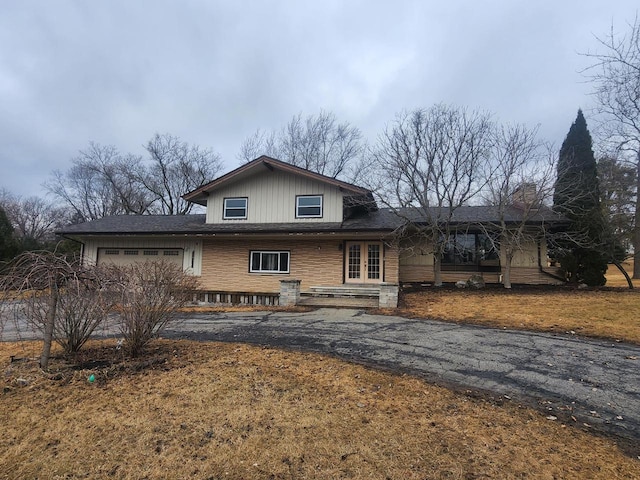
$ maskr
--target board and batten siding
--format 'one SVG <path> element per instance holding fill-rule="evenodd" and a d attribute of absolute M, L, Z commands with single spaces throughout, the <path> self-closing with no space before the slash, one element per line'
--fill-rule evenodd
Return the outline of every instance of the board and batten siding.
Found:
<path fill-rule="evenodd" d="M 183 265 L 183 270 L 187 273 L 197 276 L 201 276 L 202 256 L 202 241 L 187 238 L 129 237 L 121 237 L 117 238 L 109 237 L 98 237 L 85 239 L 83 250 L 83 261 L 88 265 L 96 265 L 98 260 L 98 250 L 107 249 L 180 249 L 184 250 Z M 192 260 L 193 258 L 193 268 L 191 268 Z"/>
<path fill-rule="evenodd" d="M 206 222 L 214 224 L 225 223 L 266 223 L 321 222 L 341 222 L 343 218 L 343 195 L 338 187 L 311 179 L 279 171 L 270 171 L 266 169 L 262 173 L 226 186 L 212 192 L 207 202 L 207 209 Z M 323 218 L 296 218 L 296 199 L 297 195 L 323 195 Z M 244 197 L 248 198 L 247 219 L 240 220 L 236 219 L 224 220 L 223 215 L 224 199 Z"/>

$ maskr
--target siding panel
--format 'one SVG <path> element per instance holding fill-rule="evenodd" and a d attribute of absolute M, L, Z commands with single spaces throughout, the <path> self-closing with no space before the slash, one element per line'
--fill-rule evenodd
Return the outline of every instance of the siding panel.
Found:
<path fill-rule="evenodd" d="M 212 193 L 208 200 L 207 209 L 207 223 L 279 223 L 302 222 L 341 222 L 343 213 L 343 195 L 337 187 L 309 179 L 278 171 L 271 172 L 265 169 L 264 173 L 224 187 Z M 323 196 L 323 218 L 295 219 L 295 201 L 296 195 L 312 195 L 317 194 Z M 248 197 L 248 218 L 244 220 L 223 220 L 223 200 L 230 197 Z"/>

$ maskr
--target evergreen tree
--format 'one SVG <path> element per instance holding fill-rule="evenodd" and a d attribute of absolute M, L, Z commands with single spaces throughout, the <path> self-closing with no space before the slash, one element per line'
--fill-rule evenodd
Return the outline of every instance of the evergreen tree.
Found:
<path fill-rule="evenodd" d="M 600 204 L 600 196 L 596 162 L 592 147 L 592 141 L 583 112 L 579 110 L 575 121 L 572 125 L 560 149 L 554 197 L 554 209 L 568 218 L 571 223 L 570 229 L 572 241 L 564 243 L 560 259 L 561 263 L 570 281 L 582 283 L 592 286 L 604 285 L 607 266 L 607 258 L 605 245 L 605 223 Z"/>
<path fill-rule="evenodd" d="M 4 262 L 13 258 L 17 253 L 18 248 L 13 235 L 13 227 L 6 214 L 6 213 L 2 207 L 0 207 L 0 262 Z"/>

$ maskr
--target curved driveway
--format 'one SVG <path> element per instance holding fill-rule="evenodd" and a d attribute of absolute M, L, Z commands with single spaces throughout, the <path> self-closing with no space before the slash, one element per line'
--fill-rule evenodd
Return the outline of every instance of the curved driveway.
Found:
<path fill-rule="evenodd" d="M 472 389 L 498 397 L 503 401 L 517 401 L 535 405 L 560 421 L 576 422 L 640 443 L 640 347 L 628 344 L 580 338 L 567 334 L 544 334 L 368 314 L 358 310 L 340 309 L 321 309 L 306 313 L 260 312 L 191 314 L 178 326 L 164 332 L 164 337 L 248 343 L 326 353 L 375 366 L 419 375 L 431 382 L 465 390 Z"/>

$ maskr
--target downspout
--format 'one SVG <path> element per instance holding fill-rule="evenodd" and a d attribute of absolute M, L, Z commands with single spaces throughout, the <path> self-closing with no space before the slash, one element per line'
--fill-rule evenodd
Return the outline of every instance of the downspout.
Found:
<path fill-rule="evenodd" d="M 541 252 L 541 247 L 540 240 L 538 240 L 537 245 L 538 258 L 538 262 L 539 272 L 547 276 L 552 278 L 564 282 L 562 283 L 566 283 L 566 279 L 559 276 L 546 271 L 543 267 L 542 265 Z"/>

